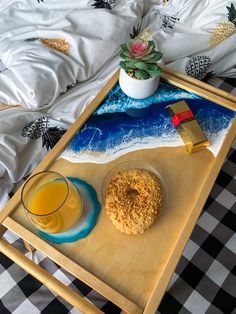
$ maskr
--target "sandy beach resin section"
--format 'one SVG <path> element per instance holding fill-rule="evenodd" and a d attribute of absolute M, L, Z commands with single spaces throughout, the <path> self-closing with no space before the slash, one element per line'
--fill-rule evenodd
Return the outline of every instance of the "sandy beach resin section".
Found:
<path fill-rule="evenodd" d="M 100 204 L 97 198 L 97 194 L 93 187 L 84 181 L 77 178 L 67 177 L 79 190 L 82 198 L 83 204 L 83 211 L 81 216 L 77 224 L 70 229 L 64 232 L 60 233 L 51 234 L 43 232 L 37 229 L 36 229 L 39 234 L 46 239 L 51 242 L 59 244 L 60 243 L 67 243 L 76 241 L 83 238 L 87 236 L 94 227 L 96 223 L 100 210 Z"/>
<path fill-rule="evenodd" d="M 228 109 L 175 86 L 165 83 L 161 83 L 156 93 L 148 98 L 139 100 L 128 97 L 121 90 L 118 84 L 110 91 L 107 97 L 72 140 L 66 149 L 62 153 L 58 158 L 64 158 L 72 162 L 87 162 L 104 163 L 112 161 L 120 156 L 135 150 L 163 147 L 173 147 L 182 146 L 183 143 L 176 130 L 172 125 L 166 109 L 167 105 L 183 100 L 187 102 L 208 139 L 210 143 L 209 149 L 216 158 L 226 134 L 235 116 L 235 112 Z"/>

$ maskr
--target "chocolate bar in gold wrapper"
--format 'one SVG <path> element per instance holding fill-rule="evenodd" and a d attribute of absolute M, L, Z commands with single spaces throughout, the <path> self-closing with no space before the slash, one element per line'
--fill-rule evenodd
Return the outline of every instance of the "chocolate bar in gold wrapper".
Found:
<path fill-rule="evenodd" d="M 171 118 L 173 124 L 177 130 L 184 143 L 188 153 L 195 152 L 205 148 L 205 147 L 209 146 L 209 142 L 199 124 L 195 118 L 187 103 L 184 101 L 180 101 L 180 102 L 167 106 L 167 109 Z"/>

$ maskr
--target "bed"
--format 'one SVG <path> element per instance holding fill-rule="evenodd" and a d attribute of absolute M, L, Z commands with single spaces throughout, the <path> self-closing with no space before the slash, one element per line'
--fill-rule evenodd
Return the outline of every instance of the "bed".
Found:
<path fill-rule="evenodd" d="M 0 208 L 4 207 L 10 196 L 53 147 L 73 122 L 85 109 L 101 88 L 119 66 L 119 45 L 127 40 L 136 29 L 152 36 L 163 56 L 162 62 L 170 68 L 220 87 L 235 95 L 236 63 L 236 1 L 207 0 L 185 0 L 156 1 L 152 0 L 84 0 L 78 1 L 74 0 L 66 2 L 58 0 L 51 1 L 47 0 L 12 1 L 2 0 L 0 12 L 1 16 L 0 27 L 0 147 Z M 38 307 L 38 299 L 33 302 L 29 301 L 27 292 L 23 289 L 26 299 L 22 298 L 22 302 L 12 304 L 7 293 L 12 289 L 17 289 L 12 283 L 12 276 L 4 265 L 11 263 L 2 257 L 2 264 L 0 282 L 8 282 L 7 287 L 1 295 L 1 304 L 3 311 L 23 313 L 26 309 L 24 304 L 33 304 L 33 311 L 38 312 L 52 313 L 48 304 L 58 304 L 60 313 L 76 313 L 76 310 L 64 305 L 62 300 L 51 298 L 44 307 Z M 191 299 L 177 299 L 179 303 L 190 302 L 181 312 L 204 313 L 191 306 L 202 298 L 202 290 L 199 294 L 194 286 Z M 228 285 L 233 284 L 232 269 L 230 262 L 214 268 L 216 272 L 222 270 Z M 222 288 L 225 281 L 221 279 L 220 290 L 214 290 L 216 295 L 221 293 L 224 301 L 229 299 L 229 304 L 234 304 L 231 298 L 234 292 L 228 288 Z M 211 308 L 207 313 L 231 313 L 220 306 L 212 305 L 213 297 L 206 301 L 205 309 Z M 187 255 L 192 257 L 196 250 L 196 242 L 190 241 Z M 90 294 L 96 299 L 96 293 L 79 282 L 79 289 L 85 289 L 85 295 Z M 115 313 L 118 309 L 109 309 L 109 303 L 98 298 L 108 313 Z M 41 289 L 31 277 L 29 285 L 35 291 Z M 62 271 L 61 276 L 71 284 L 75 281 Z M 208 224 L 207 219 L 215 223 L 218 218 L 208 214 L 204 223 Z M 167 303 L 178 306 L 171 292 Z M 40 253 L 36 252 L 31 256 L 45 263 Z M 230 176 L 233 185 L 235 178 L 229 170 L 221 170 Z M 235 214 L 235 200 L 227 210 Z M 232 147 L 230 158 L 230 164 L 236 155 Z M 222 240 L 224 245 L 234 236 L 229 233 L 229 238 Z M 173 313 L 173 308 L 168 312 L 168 304 L 162 313 Z M 19 239 L 12 240 L 12 235 L 8 235 L 10 240 L 19 243 Z M 227 196 L 222 206 L 227 207 Z M 229 164 L 231 168 L 235 171 L 235 165 Z M 230 193 L 235 197 L 235 188 Z M 218 198 L 213 191 L 213 199 Z M 206 229 L 210 234 L 214 230 Z"/>

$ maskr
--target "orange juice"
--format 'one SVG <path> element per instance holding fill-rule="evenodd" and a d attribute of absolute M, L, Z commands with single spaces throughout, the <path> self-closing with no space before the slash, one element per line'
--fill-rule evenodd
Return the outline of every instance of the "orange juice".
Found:
<path fill-rule="evenodd" d="M 30 217 L 34 225 L 39 229 L 45 232 L 50 233 L 57 233 L 62 232 L 68 229 L 74 225 L 80 217 L 82 210 L 82 203 L 81 198 L 78 191 L 72 183 L 68 181 L 68 185 L 63 181 L 58 180 L 47 183 L 41 187 L 34 193 L 32 197 L 29 205 L 29 209 L 31 213 Z"/>

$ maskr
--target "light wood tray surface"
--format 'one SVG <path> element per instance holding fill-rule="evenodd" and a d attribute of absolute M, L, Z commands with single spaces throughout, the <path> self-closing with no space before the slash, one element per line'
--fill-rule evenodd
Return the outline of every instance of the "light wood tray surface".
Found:
<path fill-rule="evenodd" d="M 101 190 L 104 179 L 108 171 L 121 162 L 133 160 L 151 164 L 161 171 L 168 190 L 167 200 L 161 213 L 152 227 L 143 234 L 134 236 L 124 234 L 116 230 L 107 217 L 103 205 L 97 224 L 89 236 L 74 243 L 55 245 L 48 243 L 37 235 L 26 217 L 22 207 L 19 203 L 19 192 L 5 209 L 5 215 L 0 216 L 4 226 L 12 230 L 35 247 L 43 252 L 53 260 L 115 303 L 128 313 L 153 313 L 160 302 L 168 283 L 210 191 L 235 134 L 236 126 L 235 119 L 216 158 L 206 149 L 188 156 L 184 147 L 147 149 L 129 153 L 111 162 L 104 164 L 81 163 L 77 164 L 56 158 L 76 131 L 93 111 L 117 80 L 117 73 L 105 89 L 104 94 L 93 104 L 89 110 L 56 147 L 36 170 L 36 172 L 46 169 L 57 171 L 67 176 L 78 177 L 85 180 L 95 188 L 102 204 Z M 185 82 L 181 76 L 181 88 L 191 85 L 195 93 L 197 88 L 210 99 L 219 102 L 229 108 L 234 109 L 235 104 L 233 100 L 214 93 L 201 87 L 193 87 L 194 80 L 187 78 Z M 173 83 L 180 84 L 180 79 L 169 72 L 163 73 L 163 79 Z M 11 217 L 6 218 L 9 212 Z M 65 298 L 67 294 L 62 294 Z"/>

